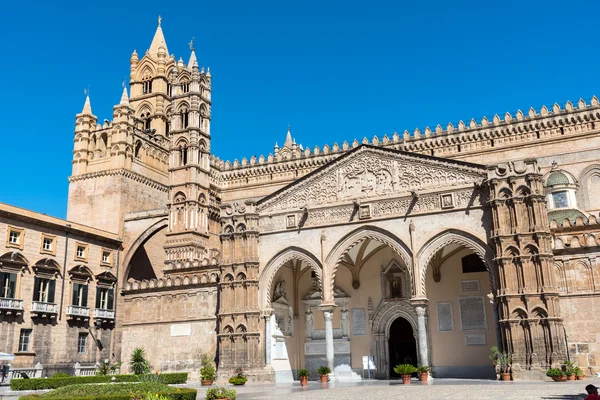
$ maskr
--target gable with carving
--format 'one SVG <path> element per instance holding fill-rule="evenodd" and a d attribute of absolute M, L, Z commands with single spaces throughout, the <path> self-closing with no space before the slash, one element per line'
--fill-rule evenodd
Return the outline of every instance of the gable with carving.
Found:
<path fill-rule="evenodd" d="M 318 169 L 297 181 L 266 197 L 257 203 L 257 208 L 260 213 L 290 210 L 298 210 L 298 208 L 350 202 L 348 201 L 406 195 L 412 191 L 443 190 L 475 183 L 481 183 L 486 177 L 485 167 L 480 165 L 451 160 L 447 160 L 389 149 L 376 148 L 371 146 L 361 146 L 356 149 Z"/>

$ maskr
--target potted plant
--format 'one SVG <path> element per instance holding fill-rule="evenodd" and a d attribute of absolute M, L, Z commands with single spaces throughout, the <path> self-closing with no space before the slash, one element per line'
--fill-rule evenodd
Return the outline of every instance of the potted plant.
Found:
<path fill-rule="evenodd" d="M 327 366 L 321 366 L 317 369 L 317 373 L 319 374 L 321 381 L 321 383 L 327 383 L 328 381 L 328 376 L 331 372 L 331 369 Z"/>
<path fill-rule="evenodd" d="M 420 381 L 423 382 L 427 382 L 428 380 L 428 375 L 430 371 L 430 368 L 426 366 L 419 366 L 418 368 L 417 366 L 417 371 L 419 378 Z"/>
<path fill-rule="evenodd" d="M 510 369 L 512 362 L 512 357 L 507 353 L 499 351 L 497 346 L 493 346 L 490 350 L 491 353 L 489 357 L 492 361 L 496 369 L 499 374 L 502 381 L 510 381 Z"/>
<path fill-rule="evenodd" d="M 566 360 L 563 364 L 562 368 L 561 368 L 567 378 L 567 380 L 576 380 L 575 371 L 576 366 L 575 368 L 574 362 L 573 362 Z"/>
<path fill-rule="evenodd" d="M 303 386 L 307 386 L 308 382 L 308 377 L 310 376 L 310 372 L 306 369 L 299 369 L 297 373 L 301 384 Z"/>
<path fill-rule="evenodd" d="M 579 368 L 580 367 L 575 367 L 575 375 L 577 380 L 583 380 L 584 378 L 584 371 Z"/>
<path fill-rule="evenodd" d="M 206 393 L 205 400 L 236 400 L 236 394 L 235 390 L 221 387 L 216 387 L 208 389 Z"/>
<path fill-rule="evenodd" d="M 551 368 L 546 372 L 546 376 L 551 377 L 555 382 L 566 381 L 567 379 L 566 375 L 565 374 L 562 369 L 558 368 Z"/>
<path fill-rule="evenodd" d="M 216 371 L 211 359 L 207 353 L 202 356 L 202 367 L 200 371 L 201 381 L 201 386 L 211 386 L 216 379 Z"/>
<path fill-rule="evenodd" d="M 414 366 L 410 364 L 400 364 L 395 367 L 394 368 L 394 372 L 395 372 L 401 376 L 403 381 L 403 384 L 410 384 L 411 375 L 416 372 L 417 372 L 417 368 Z"/>
<path fill-rule="evenodd" d="M 230 376 L 229 383 L 230 383 L 234 385 L 243 385 L 247 382 L 247 378 L 244 373 L 243 369 L 241 367 L 237 367 L 234 372 L 236 374 L 231 377 Z"/>

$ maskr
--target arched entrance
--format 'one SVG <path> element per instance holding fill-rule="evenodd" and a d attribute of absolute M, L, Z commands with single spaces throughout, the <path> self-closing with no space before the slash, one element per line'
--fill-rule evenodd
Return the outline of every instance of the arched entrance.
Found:
<path fill-rule="evenodd" d="M 390 377 L 399 377 L 399 375 L 394 372 L 394 367 L 399 364 L 409 363 L 407 364 L 417 365 L 417 350 L 415 334 L 409 321 L 402 317 L 398 317 L 391 323 L 388 339 Z"/>

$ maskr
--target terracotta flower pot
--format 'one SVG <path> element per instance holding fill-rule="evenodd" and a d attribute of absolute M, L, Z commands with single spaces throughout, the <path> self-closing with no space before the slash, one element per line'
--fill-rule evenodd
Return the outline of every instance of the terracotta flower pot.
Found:
<path fill-rule="evenodd" d="M 320 375 L 321 384 L 322 383 L 327 383 L 328 381 L 328 374 L 324 374 L 326 375 Z"/>
<path fill-rule="evenodd" d="M 501 381 L 510 381 L 510 373 L 501 373 L 500 375 Z"/>
<path fill-rule="evenodd" d="M 567 380 L 567 377 L 563 375 L 564 376 L 556 376 L 550 377 L 556 382 L 563 382 Z"/>
<path fill-rule="evenodd" d="M 567 377 L 568 379 L 568 380 L 572 381 L 576 380 L 576 379 L 575 375 L 571 375 Z"/>
<path fill-rule="evenodd" d="M 201 380 L 201 385 L 204 386 L 211 386 L 213 384 L 213 380 Z"/>
<path fill-rule="evenodd" d="M 422 373 L 420 373 L 419 378 L 420 382 L 427 382 L 428 380 L 428 373 L 426 372 Z"/>
<path fill-rule="evenodd" d="M 403 384 L 410 384 L 411 376 L 412 375 L 408 374 L 406 375 L 402 375 L 402 378 Z"/>
<path fill-rule="evenodd" d="M 584 378 L 584 376 L 582 375 L 580 376 L 576 376 L 576 379 L 579 380 L 583 380 Z"/>
<path fill-rule="evenodd" d="M 302 386 L 307 386 L 308 382 L 308 377 L 300 377 L 299 379 Z"/>

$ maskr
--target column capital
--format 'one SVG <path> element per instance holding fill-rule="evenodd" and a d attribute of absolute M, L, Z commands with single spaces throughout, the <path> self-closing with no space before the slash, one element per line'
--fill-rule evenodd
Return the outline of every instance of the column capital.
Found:
<path fill-rule="evenodd" d="M 334 311 L 337 307 L 335 304 L 323 303 L 318 306 L 318 309 L 325 313 L 333 313 Z"/>
<path fill-rule="evenodd" d="M 272 308 L 270 308 L 262 311 L 262 316 L 264 319 L 268 319 L 273 315 L 274 311 Z"/>
<path fill-rule="evenodd" d="M 413 307 L 418 308 L 422 308 L 426 309 L 428 305 L 429 300 L 427 298 L 423 297 L 416 297 L 418 298 L 414 298 L 410 299 L 410 302 Z"/>

